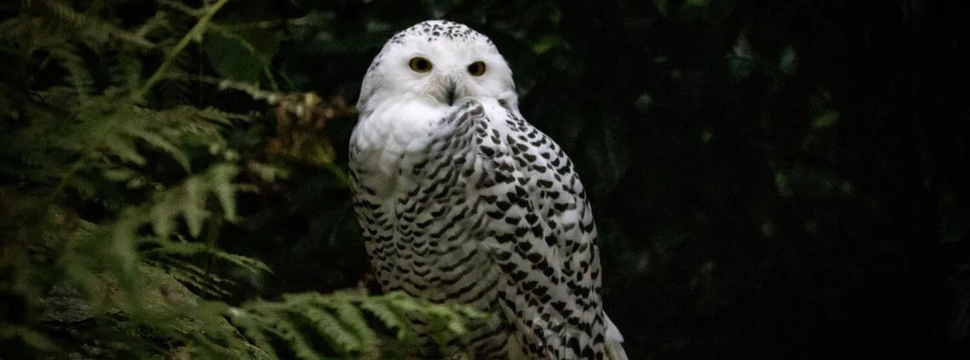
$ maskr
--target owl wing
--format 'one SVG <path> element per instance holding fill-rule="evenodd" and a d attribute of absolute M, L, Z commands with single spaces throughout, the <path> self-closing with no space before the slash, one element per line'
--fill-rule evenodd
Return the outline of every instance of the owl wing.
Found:
<path fill-rule="evenodd" d="M 558 145 L 547 136 L 493 99 L 472 100 L 447 120 L 456 122 L 449 128 L 470 137 L 469 145 L 476 154 L 468 166 L 474 167 L 467 185 L 479 218 L 472 234 L 501 270 L 505 280 L 495 289 L 505 317 L 514 324 L 516 340 L 524 350 L 537 358 L 568 359 L 593 359 L 604 353 L 604 316 L 600 301 L 600 268 L 596 243 L 596 228 L 586 194 L 569 158 Z"/>
<path fill-rule="evenodd" d="M 360 157 L 361 150 L 356 148 L 352 141 L 349 165 L 349 173 L 354 184 L 352 195 L 353 207 L 359 224 L 362 230 L 362 236 L 372 267 L 376 272 L 375 277 L 387 291 L 400 290 L 400 282 L 393 272 L 386 272 L 386 259 L 393 259 L 398 255 L 393 241 L 394 239 L 393 215 L 381 206 L 382 199 L 376 194 L 372 185 L 365 182 L 371 175 L 356 157 Z"/>

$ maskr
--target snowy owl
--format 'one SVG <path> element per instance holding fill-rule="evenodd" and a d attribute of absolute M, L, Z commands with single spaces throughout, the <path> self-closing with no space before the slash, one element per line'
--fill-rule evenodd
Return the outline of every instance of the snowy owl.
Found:
<path fill-rule="evenodd" d="M 400 291 L 436 302 L 463 302 L 494 316 L 471 328 L 469 338 L 476 359 L 626 359 L 621 334 L 602 310 L 600 265 L 596 228 L 586 194 L 569 158 L 555 142 L 524 120 L 518 108 L 517 94 L 509 66 L 489 38 L 460 23 L 427 20 L 393 36 L 373 61 L 364 78 L 357 107 L 361 115 L 350 140 L 350 167 L 354 183 L 354 206 L 377 279 L 385 291 Z M 426 346 L 419 356 L 453 358 L 455 354 L 439 354 L 433 346 Z"/>

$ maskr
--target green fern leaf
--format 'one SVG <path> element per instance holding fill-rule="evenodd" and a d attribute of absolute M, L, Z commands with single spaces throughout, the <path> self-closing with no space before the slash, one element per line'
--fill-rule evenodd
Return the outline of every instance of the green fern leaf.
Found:
<path fill-rule="evenodd" d="M 400 330 L 406 326 L 407 321 L 407 317 L 402 315 L 400 312 L 392 308 L 388 302 L 380 298 L 366 298 L 361 303 L 361 308 L 372 314 L 382 322 L 388 328 Z"/>
<path fill-rule="evenodd" d="M 225 218 L 230 221 L 236 221 L 236 209 L 235 196 L 236 186 L 232 183 L 232 179 L 239 173 L 239 168 L 233 165 L 224 164 L 215 166 L 210 170 L 211 178 L 213 181 L 213 186 L 212 190 L 216 195 L 225 214 Z"/>
<path fill-rule="evenodd" d="M 232 321 L 245 335 L 249 339 L 259 348 L 265 351 L 271 351 L 275 348 L 271 344 L 271 340 L 267 335 L 270 331 L 269 327 L 264 324 L 269 323 L 256 313 L 236 308 L 231 308 L 228 312 L 229 317 Z"/>
<path fill-rule="evenodd" d="M 174 241 L 163 238 L 151 238 L 142 240 L 141 245 L 153 245 L 158 246 L 144 252 L 148 255 L 172 255 L 186 257 L 204 254 L 209 255 L 245 269 L 251 272 L 256 273 L 263 272 L 272 273 L 271 269 L 261 261 L 241 255 L 231 254 L 210 245 L 196 242 L 184 241 Z"/>
<path fill-rule="evenodd" d="M 350 302 L 338 302 L 332 305 L 335 311 L 337 316 L 344 325 L 350 329 L 359 340 L 360 345 L 357 350 L 362 348 L 364 344 L 374 344 L 378 343 L 378 335 L 368 326 L 365 318 L 358 305 Z"/>
<path fill-rule="evenodd" d="M 191 236 L 198 237 L 201 233 L 204 221 L 209 217 L 209 213 L 204 208 L 207 195 L 200 178 L 191 178 L 183 184 L 184 193 L 181 200 L 178 205 L 183 215 L 189 229 Z"/>
<path fill-rule="evenodd" d="M 129 139 L 118 138 L 113 141 L 108 141 L 103 144 L 106 150 L 124 160 L 138 165 L 144 165 L 147 163 L 147 159 L 143 155 L 139 153 L 133 141 Z"/>
<path fill-rule="evenodd" d="M 353 336 L 353 334 L 343 327 L 337 317 L 327 311 L 311 306 L 307 306 L 294 309 L 295 315 L 302 316 L 312 325 L 320 335 L 327 339 L 330 344 L 335 347 L 338 352 L 347 353 L 361 350 L 363 347 L 360 340 Z"/>
<path fill-rule="evenodd" d="M 145 48 L 152 48 L 153 44 L 143 38 L 138 37 L 127 31 L 119 28 L 114 25 L 93 17 L 78 12 L 70 6 L 60 2 L 51 0 L 35 0 L 49 9 L 59 19 L 71 25 L 84 34 L 87 41 L 95 41 L 102 44 L 106 42 L 110 39 L 116 39 Z"/>
<path fill-rule="evenodd" d="M 191 173 L 191 162 L 189 158 L 181 148 L 160 135 L 156 132 L 148 131 L 142 128 L 132 126 L 126 129 L 126 133 L 130 134 L 163 151 L 174 159 L 183 169 L 187 173 Z"/>
<path fill-rule="evenodd" d="M 67 44 L 50 50 L 51 54 L 68 73 L 65 82 L 74 88 L 78 97 L 83 101 L 94 92 L 94 81 L 85 66 L 83 58 L 76 54 L 76 50 L 70 45 Z"/>
<path fill-rule="evenodd" d="M 311 360 L 317 360 L 324 357 L 316 352 L 300 331 L 292 323 L 282 318 L 272 323 L 271 331 L 285 341 L 290 348 L 294 353 L 298 359 Z"/>

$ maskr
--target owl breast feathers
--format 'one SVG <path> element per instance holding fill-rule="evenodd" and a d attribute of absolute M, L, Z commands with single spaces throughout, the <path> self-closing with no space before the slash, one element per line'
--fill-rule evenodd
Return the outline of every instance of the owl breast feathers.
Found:
<path fill-rule="evenodd" d="M 524 120 L 520 113 L 510 68 L 489 38 L 463 25 L 444 21 L 428 21 L 416 25 L 391 38 L 365 74 L 358 106 L 361 116 L 351 138 L 351 171 L 354 181 L 354 205 L 375 273 L 385 292 L 398 290 L 437 302 L 454 301 L 473 306 L 494 316 L 471 326 L 470 343 L 477 359 L 626 359 L 620 334 L 603 311 L 600 294 L 601 274 L 598 254 L 596 228 L 586 194 L 569 158 L 555 142 Z M 425 358 L 449 358 L 455 354 L 441 354 L 430 340 L 415 352 Z M 419 318 L 414 325 L 426 334 Z"/>

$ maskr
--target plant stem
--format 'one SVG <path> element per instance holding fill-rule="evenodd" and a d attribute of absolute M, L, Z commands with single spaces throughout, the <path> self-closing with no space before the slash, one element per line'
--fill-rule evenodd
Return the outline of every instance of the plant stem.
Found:
<path fill-rule="evenodd" d="M 180 52 L 195 38 L 201 38 L 215 13 L 230 0 L 219 0 L 208 9 L 191 30 L 182 37 L 173 50 L 165 59 L 156 71 L 152 75 L 132 96 L 136 102 L 142 101 L 154 85 L 163 78 L 165 74 L 177 57 Z M 77 172 L 83 166 L 83 162 L 93 153 L 96 148 L 106 141 L 106 131 L 97 140 L 90 143 L 84 150 L 81 157 L 69 166 L 67 172 L 62 178 L 60 183 L 51 192 L 47 198 L 48 202 L 52 201 L 57 198 Z M 121 121 L 122 117 L 115 116 L 109 117 L 107 129 L 113 126 Z"/>
<path fill-rule="evenodd" d="M 138 99 L 142 99 L 151 89 L 156 83 L 162 79 L 181 51 L 194 39 L 201 39 L 213 16 L 230 0 L 218 0 L 215 4 L 211 5 L 204 14 L 190 31 L 184 35 L 182 39 L 177 43 L 175 47 L 167 56 L 159 67 L 134 95 Z"/>

